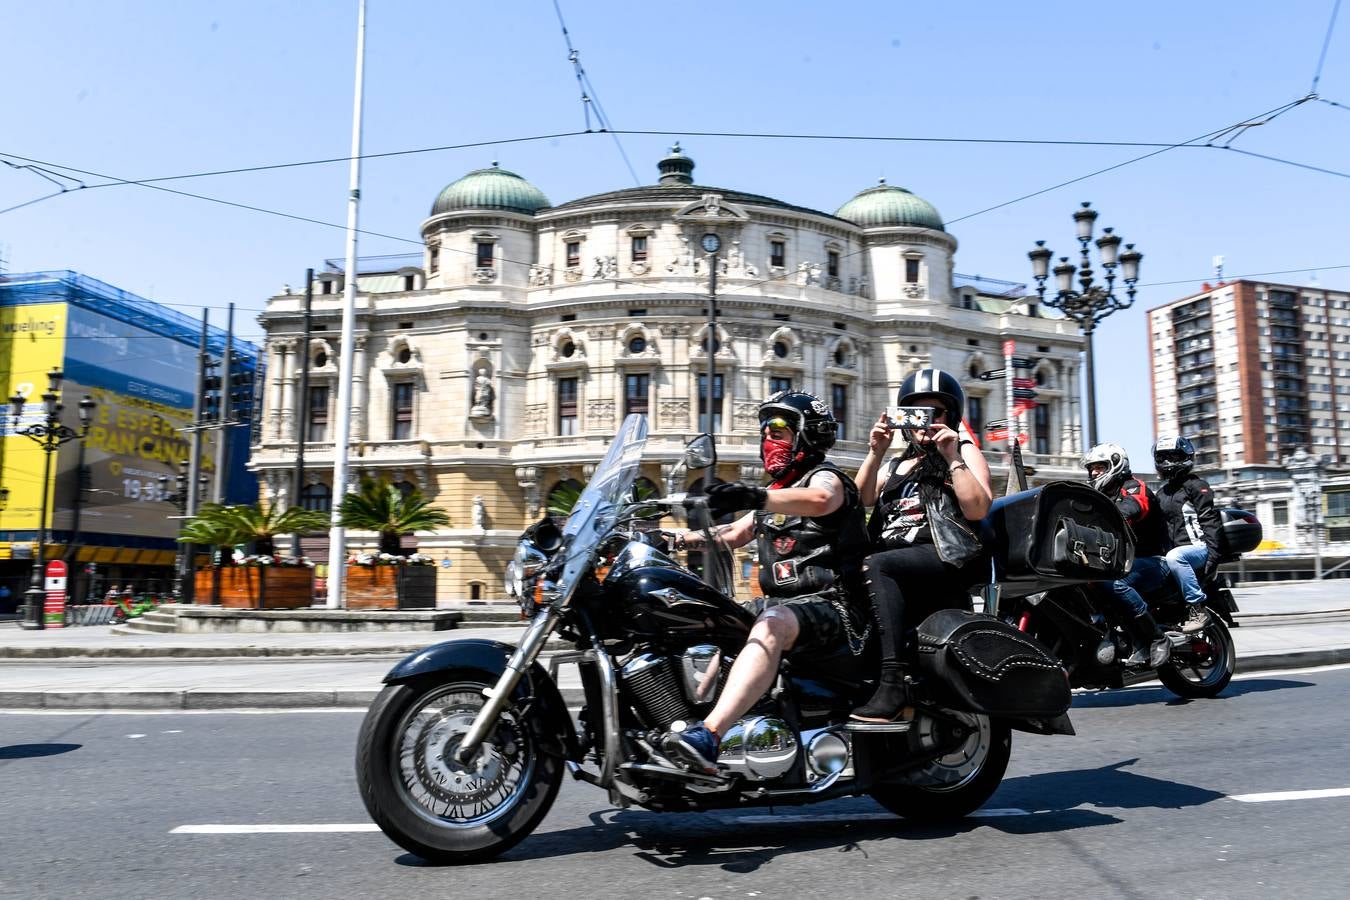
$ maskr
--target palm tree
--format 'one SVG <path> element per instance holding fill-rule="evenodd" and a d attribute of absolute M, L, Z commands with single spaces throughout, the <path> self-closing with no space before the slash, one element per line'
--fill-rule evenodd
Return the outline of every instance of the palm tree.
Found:
<path fill-rule="evenodd" d="M 285 534 L 321 531 L 329 526 L 328 514 L 295 507 L 283 508 L 276 504 L 264 509 L 260 504 L 230 506 L 211 503 L 202 506 L 197 515 L 186 522 L 178 538 L 179 542 L 227 547 L 251 542 L 257 555 L 275 555 L 275 536 Z"/>
<path fill-rule="evenodd" d="M 339 509 L 341 527 L 379 532 L 379 551 L 392 555 L 403 555 L 400 536 L 418 531 L 430 531 L 450 524 L 450 519 L 444 511 L 431 506 L 419 490 L 413 488 L 405 492 L 387 480 L 376 482 L 370 479 L 363 479 L 359 492 L 345 495 Z"/>

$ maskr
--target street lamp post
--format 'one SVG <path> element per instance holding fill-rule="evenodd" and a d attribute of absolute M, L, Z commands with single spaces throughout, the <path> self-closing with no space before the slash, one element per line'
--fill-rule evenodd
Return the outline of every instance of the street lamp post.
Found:
<path fill-rule="evenodd" d="M 189 494 L 187 488 L 189 476 L 189 459 L 180 460 L 177 473 L 174 477 L 176 490 L 172 493 L 167 491 L 169 475 L 158 476 L 159 494 L 161 501 L 173 503 L 178 512 L 180 518 L 184 517 L 188 506 Z M 188 547 L 177 542 L 175 556 L 175 569 L 172 592 L 175 602 L 183 602 L 183 586 L 189 572 L 190 562 L 192 557 Z"/>
<path fill-rule="evenodd" d="M 1118 252 L 1122 239 L 1108 227 L 1096 242 L 1105 276 L 1104 284 L 1095 284 L 1089 253 L 1097 212 L 1086 201 L 1074 214 L 1081 251 L 1081 261 L 1077 267 L 1065 255 L 1053 269 L 1057 290 L 1051 298 L 1046 296 L 1046 281 L 1051 270 L 1048 264 L 1054 253 L 1041 241 L 1036 241 L 1036 248 L 1028 253 L 1037 283 L 1037 292 L 1041 303 L 1060 310 L 1075 321 L 1085 338 L 1085 361 L 1087 377 L 1088 427 L 1089 446 L 1097 444 L 1097 436 L 1093 350 L 1093 336 L 1097 323 L 1116 311 L 1129 308 L 1134 302 L 1142 254 L 1131 244 L 1125 244 L 1125 252 Z M 1114 293 L 1117 266 L 1126 288 L 1126 299 L 1122 300 Z M 1077 272 L 1080 289 L 1075 291 L 1072 283 Z"/>
<path fill-rule="evenodd" d="M 1322 563 L 1320 541 L 1320 529 L 1322 522 L 1322 480 L 1323 460 L 1300 447 L 1282 460 L 1282 464 L 1289 472 L 1293 483 L 1295 496 L 1300 503 L 1301 522 L 1311 537 L 1314 560 L 1314 578 L 1319 581 L 1322 577 Z"/>
<path fill-rule="evenodd" d="M 709 255 L 708 329 L 705 344 L 708 366 L 706 392 L 706 430 L 709 435 L 714 434 L 715 366 L 715 359 L 718 346 L 716 320 L 718 257 L 721 241 L 717 234 L 710 232 L 703 235 L 700 242 L 701 246 Z M 704 479 L 705 494 L 715 478 L 715 465 L 705 470 Z"/>
<path fill-rule="evenodd" d="M 53 455 L 61 445 L 71 440 L 85 439 L 96 402 L 86 395 L 78 405 L 81 430 L 77 431 L 61 423 L 61 414 L 64 408 L 59 393 L 64 374 L 59 368 L 53 368 L 48 374 L 49 384 L 47 392 L 42 395 L 44 407 L 41 420 L 34 424 L 20 427 L 27 399 L 18 392 L 11 398 L 14 433 L 24 435 L 35 441 L 44 453 L 44 473 L 42 483 L 37 547 L 29 587 L 25 594 L 24 614 L 20 625 L 27 629 L 45 629 L 43 578 L 45 567 L 45 546 L 47 539 L 48 498 Z"/>

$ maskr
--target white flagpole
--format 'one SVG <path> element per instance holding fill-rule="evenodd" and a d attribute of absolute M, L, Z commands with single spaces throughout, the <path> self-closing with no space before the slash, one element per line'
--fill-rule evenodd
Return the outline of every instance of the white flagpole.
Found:
<path fill-rule="evenodd" d="M 331 521 L 327 581 L 327 608 L 344 607 L 345 531 L 338 523 L 341 501 L 347 493 L 353 376 L 358 229 L 361 165 L 364 56 L 366 20 L 366 0 L 359 0 L 349 195 L 348 202 L 346 267 L 339 367 L 339 382 L 336 411 Z M 307 409 L 308 398 L 301 398 L 301 412 Z"/>

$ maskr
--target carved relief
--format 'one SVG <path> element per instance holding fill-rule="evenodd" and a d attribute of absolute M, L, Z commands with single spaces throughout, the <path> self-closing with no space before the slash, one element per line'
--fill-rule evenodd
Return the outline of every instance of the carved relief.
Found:
<path fill-rule="evenodd" d="M 582 279 L 583 273 L 582 269 L 578 266 L 565 268 L 563 275 L 566 282 L 570 283 L 574 283 Z"/>
<path fill-rule="evenodd" d="M 524 421 L 526 434 L 536 436 L 545 434 L 547 418 L 547 404 L 531 404 L 526 406 Z"/>
<path fill-rule="evenodd" d="M 539 287 L 551 285 L 553 281 L 553 271 L 552 267 L 539 265 L 532 265 L 528 275 L 531 286 Z"/>
<path fill-rule="evenodd" d="M 497 269 L 494 267 L 476 267 L 473 271 L 473 277 L 476 283 L 483 284 L 491 283 L 497 281 Z"/>
<path fill-rule="evenodd" d="M 630 274 L 637 276 L 647 275 L 650 271 L 650 267 L 648 263 L 644 261 L 635 261 L 629 264 L 629 270 Z"/>
<path fill-rule="evenodd" d="M 921 284 L 906 284 L 903 289 L 906 298 L 917 299 L 924 297 L 924 290 Z"/>
<path fill-rule="evenodd" d="M 683 428 L 688 425 L 690 412 L 690 402 L 686 399 L 677 399 L 675 400 L 663 400 L 659 402 L 659 411 L 661 427 L 674 429 Z"/>
<path fill-rule="evenodd" d="M 747 430 L 754 431 L 758 423 L 758 404 L 752 401 L 736 401 L 734 405 L 734 427 L 738 430 Z"/>
<path fill-rule="evenodd" d="M 587 428 L 598 430 L 608 429 L 613 427 L 616 406 L 614 400 L 594 400 L 588 401 L 586 406 L 587 416 Z"/>
<path fill-rule="evenodd" d="M 837 276 L 827 276 L 824 282 L 824 285 L 827 290 L 838 292 L 842 291 L 842 280 Z"/>
<path fill-rule="evenodd" d="M 591 276 L 594 279 L 610 279 L 618 277 L 618 273 L 617 258 L 612 255 L 608 256 L 600 256 L 594 257 L 594 262 L 592 267 Z"/>
<path fill-rule="evenodd" d="M 808 261 L 803 261 L 798 264 L 796 275 L 796 281 L 799 286 L 806 286 L 819 284 L 822 271 L 820 264 Z"/>

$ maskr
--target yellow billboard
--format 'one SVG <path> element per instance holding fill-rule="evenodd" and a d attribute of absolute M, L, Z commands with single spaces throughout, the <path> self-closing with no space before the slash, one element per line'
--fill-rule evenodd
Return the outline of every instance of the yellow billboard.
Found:
<path fill-rule="evenodd" d="M 47 303 L 0 307 L 0 384 L 4 385 L 3 441 L 0 445 L 0 486 L 9 489 L 7 501 L 0 511 L 0 531 L 34 531 L 38 530 L 44 480 L 44 453 L 38 444 L 27 436 L 16 433 L 9 401 L 16 393 L 25 397 L 26 403 L 18 425 L 24 427 L 42 422 L 44 414 L 42 396 L 48 389 L 47 372 L 62 366 L 65 353 L 68 313 L 67 303 Z M 78 418 L 74 406 L 70 407 L 64 418 L 78 427 Z M 50 495 L 46 506 L 50 518 L 52 506 Z"/>

